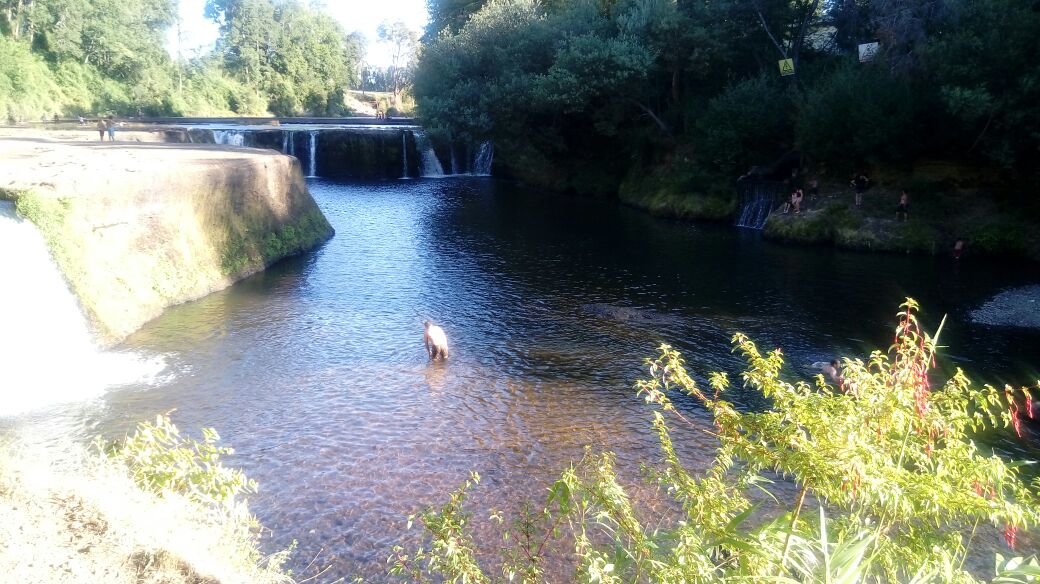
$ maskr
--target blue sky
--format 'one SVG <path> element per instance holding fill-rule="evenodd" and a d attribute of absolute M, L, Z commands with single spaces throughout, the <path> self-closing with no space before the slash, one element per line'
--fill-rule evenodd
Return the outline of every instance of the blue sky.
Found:
<path fill-rule="evenodd" d="M 322 9 L 339 21 L 347 32 L 358 31 L 367 38 L 367 60 L 371 65 L 386 66 L 390 64 L 389 50 L 377 42 L 376 29 L 381 22 L 401 20 L 409 27 L 421 33 L 428 19 L 428 15 L 424 0 L 326 0 Z M 180 13 L 182 21 L 180 49 L 185 57 L 192 57 L 197 52 L 211 49 L 217 36 L 216 24 L 204 18 L 205 0 L 180 0 Z M 173 55 L 178 51 L 176 30 L 169 32 L 168 49 Z"/>

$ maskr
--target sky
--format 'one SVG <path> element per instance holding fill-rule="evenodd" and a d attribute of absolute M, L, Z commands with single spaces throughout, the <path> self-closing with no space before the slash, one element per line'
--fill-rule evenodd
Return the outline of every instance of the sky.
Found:
<path fill-rule="evenodd" d="M 372 65 L 383 67 L 391 65 L 389 48 L 378 43 L 376 30 L 381 22 L 400 20 L 420 34 L 428 19 L 425 0 L 325 0 L 323 10 L 338 20 L 347 32 L 359 32 L 367 38 L 367 62 Z M 212 48 L 218 34 L 216 24 L 204 17 L 205 0 L 180 0 L 180 15 L 182 20 L 180 50 L 187 59 L 199 52 L 205 52 Z M 178 51 L 176 30 L 171 30 L 168 36 L 167 49 L 175 57 Z"/>

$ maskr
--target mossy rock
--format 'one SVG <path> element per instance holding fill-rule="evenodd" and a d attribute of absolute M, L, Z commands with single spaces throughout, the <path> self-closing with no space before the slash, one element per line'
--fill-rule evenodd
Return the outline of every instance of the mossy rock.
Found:
<path fill-rule="evenodd" d="M 763 232 L 766 238 L 787 242 L 811 244 L 829 243 L 834 242 L 839 232 L 858 230 L 863 220 L 845 205 L 838 203 L 834 203 L 822 208 L 807 210 L 799 214 L 791 213 L 772 213 L 767 220 Z"/>
<path fill-rule="evenodd" d="M 735 212 L 737 204 L 735 188 L 727 190 L 705 175 L 690 169 L 659 167 L 646 174 L 641 168 L 634 169 L 619 187 L 619 197 L 622 202 L 648 211 L 654 215 L 681 219 L 718 221 L 731 218 Z"/>
<path fill-rule="evenodd" d="M 861 225 L 855 228 L 840 228 L 835 230 L 835 242 L 840 246 L 854 249 L 908 253 L 924 253 L 933 254 L 942 249 L 940 233 L 932 226 L 918 222 L 898 222 L 893 220 L 870 218 L 863 221 Z"/>

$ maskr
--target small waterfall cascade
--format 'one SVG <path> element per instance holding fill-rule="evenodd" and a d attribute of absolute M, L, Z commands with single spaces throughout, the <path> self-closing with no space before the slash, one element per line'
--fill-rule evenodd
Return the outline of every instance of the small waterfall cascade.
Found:
<path fill-rule="evenodd" d="M 243 131 L 233 130 L 213 130 L 214 143 L 223 145 L 236 146 L 240 147 L 245 145 L 245 134 Z"/>
<path fill-rule="evenodd" d="M 296 132 L 292 130 L 282 130 L 282 143 L 281 152 L 288 155 L 295 156 L 295 136 Z"/>
<path fill-rule="evenodd" d="M 479 176 L 490 176 L 494 153 L 493 143 L 489 141 L 485 141 L 480 144 L 473 161 L 472 174 Z"/>
<path fill-rule="evenodd" d="M 5 307 L 4 330 L 0 338 L 0 352 L 4 364 L 0 371 L 0 387 L 8 389 L 0 406 L 0 417 L 18 414 L 51 404 L 85 399 L 99 395 L 108 387 L 133 383 L 154 383 L 166 365 L 161 357 L 146 359 L 134 353 L 101 351 L 95 345 L 76 298 L 68 288 L 63 276 L 51 257 L 44 239 L 32 223 L 19 217 L 12 203 L 0 201 L 0 249 L 18 251 L 0 255 L 0 271 L 6 278 L 0 289 L 0 306 Z"/>
<path fill-rule="evenodd" d="M 401 178 L 406 179 L 410 178 L 408 168 L 408 161 L 407 138 L 407 132 L 402 131 L 401 135 L 402 141 L 402 174 Z"/>
<path fill-rule="evenodd" d="M 445 176 L 441 163 L 435 153 L 432 145 L 424 133 L 420 131 L 416 131 L 414 135 L 416 139 L 417 149 L 420 153 L 421 157 L 421 176 L 437 178 Z"/>
<path fill-rule="evenodd" d="M 454 175 L 460 174 L 460 171 L 457 160 L 456 147 L 453 142 L 450 147 L 450 166 L 451 174 Z"/>
<path fill-rule="evenodd" d="M 316 158 L 318 130 L 311 130 L 309 133 L 309 170 L 307 178 L 316 178 L 316 172 L 317 162 Z"/>
<path fill-rule="evenodd" d="M 782 196 L 783 192 L 783 184 L 769 181 L 744 180 L 739 183 L 739 199 L 740 209 L 735 226 L 759 230 L 763 229 L 771 212 Z"/>

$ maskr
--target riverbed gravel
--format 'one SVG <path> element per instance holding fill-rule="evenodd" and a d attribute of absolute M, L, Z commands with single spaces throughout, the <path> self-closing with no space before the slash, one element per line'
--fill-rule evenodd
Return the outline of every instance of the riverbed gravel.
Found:
<path fill-rule="evenodd" d="M 1001 326 L 1040 329 L 1040 285 L 1032 285 L 1003 291 L 995 296 L 978 308 L 971 312 L 972 319 L 975 323 L 993 326 Z"/>

